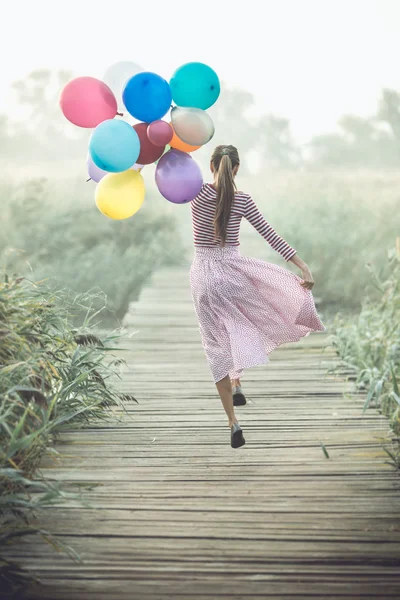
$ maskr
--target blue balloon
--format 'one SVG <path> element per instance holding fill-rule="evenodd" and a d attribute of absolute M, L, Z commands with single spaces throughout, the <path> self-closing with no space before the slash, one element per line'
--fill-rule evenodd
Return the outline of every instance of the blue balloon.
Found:
<path fill-rule="evenodd" d="M 129 79 L 125 86 L 122 96 L 124 105 L 130 114 L 135 118 L 140 121 L 149 123 L 155 120 L 159 120 L 167 113 L 171 106 L 172 96 L 171 90 L 167 81 L 155 73 L 149 72 L 141 72 Z"/>
<path fill-rule="evenodd" d="M 140 152 L 140 140 L 135 130 L 127 122 L 120 120 L 110 119 L 102 122 L 96 127 L 91 136 L 89 143 L 89 153 L 96 166 L 106 171 L 114 173 L 124 171 L 130 169 L 136 162 Z"/>
<path fill-rule="evenodd" d="M 191 62 L 183 65 L 176 70 L 170 81 L 170 85 L 174 102 L 179 106 L 184 107 L 192 107 L 206 110 L 215 103 L 219 96 L 220 92 L 220 84 L 218 76 L 213 69 L 204 63 L 195 62 Z"/>

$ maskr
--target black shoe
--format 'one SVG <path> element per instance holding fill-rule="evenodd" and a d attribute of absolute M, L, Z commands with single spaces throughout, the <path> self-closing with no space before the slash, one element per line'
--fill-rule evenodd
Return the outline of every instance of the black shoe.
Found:
<path fill-rule="evenodd" d="M 234 386 L 232 390 L 233 396 L 233 402 L 234 406 L 241 406 L 246 405 L 246 398 L 243 393 L 242 388 L 239 386 Z"/>
<path fill-rule="evenodd" d="M 234 448 L 238 448 L 244 445 L 245 444 L 245 440 L 243 435 L 243 431 L 238 423 L 236 423 L 232 425 L 231 430 L 231 447 Z"/>

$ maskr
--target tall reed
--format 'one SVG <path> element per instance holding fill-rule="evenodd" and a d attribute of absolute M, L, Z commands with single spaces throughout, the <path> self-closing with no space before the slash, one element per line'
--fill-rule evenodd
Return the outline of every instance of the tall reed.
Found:
<path fill-rule="evenodd" d="M 388 417 L 396 438 L 393 448 L 386 448 L 393 463 L 400 468 L 400 454 L 398 445 L 400 433 L 400 236 L 396 240 L 396 247 L 388 253 L 388 276 L 383 277 L 371 264 L 366 265 L 370 272 L 371 282 L 377 293 L 372 300 L 368 295 L 364 301 L 359 315 L 355 317 L 344 317 L 338 314 L 333 323 L 333 334 L 330 340 L 340 359 L 336 371 L 348 370 L 354 375 L 356 389 L 365 391 L 364 413 L 369 407 L 375 407 Z"/>
<path fill-rule="evenodd" d="M 55 454 L 54 441 L 61 432 L 69 427 L 82 427 L 90 423 L 125 417 L 125 398 L 118 393 L 117 382 L 122 362 L 117 343 L 122 334 L 119 330 L 100 338 L 92 329 L 99 315 L 92 308 L 97 299 L 91 294 L 74 295 L 65 290 L 52 291 L 43 283 L 35 283 L 22 278 L 10 279 L 6 276 L 0 288 L 0 548 L 10 543 L 13 539 L 32 534 L 38 534 L 55 546 L 64 550 L 77 559 L 75 551 L 55 539 L 50 531 L 36 528 L 31 518 L 39 510 L 50 505 L 78 498 L 84 501 L 79 490 L 66 492 L 58 482 L 45 479 L 38 469 L 43 456 Z M 13 590 L 24 578 L 15 566 L 2 556 L 0 560 L 0 588 Z M 70 325 L 74 314 L 85 310 L 86 316 L 80 329 Z"/>

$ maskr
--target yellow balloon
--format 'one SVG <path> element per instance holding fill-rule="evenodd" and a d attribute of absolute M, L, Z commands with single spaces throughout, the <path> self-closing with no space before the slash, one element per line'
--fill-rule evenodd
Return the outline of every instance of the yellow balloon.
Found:
<path fill-rule="evenodd" d="M 131 169 L 126 171 L 118 173 L 111 173 L 103 177 L 96 186 L 95 198 L 96 204 L 101 213 L 110 218 L 116 220 L 122 220 L 130 217 L 138 211 L 143 204 L 145 193 L 144 181 L 142 175 L 137 171 Z"/>

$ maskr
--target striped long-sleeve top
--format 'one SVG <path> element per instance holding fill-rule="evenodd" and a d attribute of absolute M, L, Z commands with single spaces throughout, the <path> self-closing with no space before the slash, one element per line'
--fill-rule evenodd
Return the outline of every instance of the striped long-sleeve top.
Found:
<path fill-rule="evenodd" d="M 239 234 L 241 219 L 246 218 L 252 225 L 283 258 L 287 261 L 297 252 L 284 239 L 280 237 L 262 215 L 250 195 L 240 192 L 236 192 L 227 229 L 226 246 L 239 246 Z M 212 184 L 203 184 L 201 191 L 191 204 L 194 245 L 212 247 L 221 246 L 221 240 L 215 237 L 214 226 L 214 221 L 217 193 Z"/>

